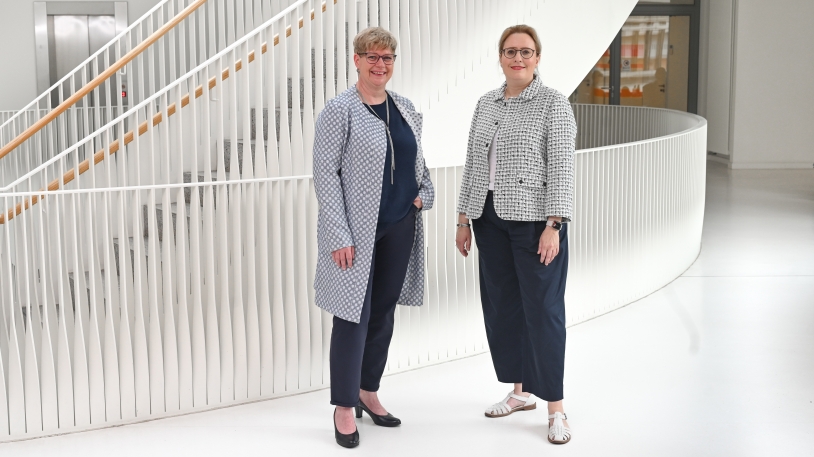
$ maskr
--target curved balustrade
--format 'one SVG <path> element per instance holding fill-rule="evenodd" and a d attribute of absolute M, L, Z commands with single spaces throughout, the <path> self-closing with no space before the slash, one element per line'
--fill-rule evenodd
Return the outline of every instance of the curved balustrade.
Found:
<path fill-rule="evenodd" d="M 312 305 L 316 238 L 316 203 L 309 171 L 314 119 L 326 100 L 355 82 L 346 40 L 367 25 L 382 24 L 397 33 L 400 63 L 412 71 L 411 78 L 394 76 L 394 89 L 409 95 L 424 110 L 455 86 L 450 81 L 479 75 L 475 62 L 484 61 L 494 44 L 482 36 L 499 36 L 501 24 L 533 20 L 540 3 L 529 0 L 512 13 L 498 1 L 327 2 L 323 12 L 319 0 L 301 0 L 120 117 L 0 191 L 0 441 L 107 426 L 326 387 L 330 317 Z M 576 210 L 570 233 L 572 264 L 567 295 L 568 324 L 580 322 L 644 296 L 673 279 L 691 263 L 699 249 L 704 200 L 705 120 L 689 114 L 653 109 L 575 106 L 581 148 L 577 155 Z M 480 309 L 476 248 L 466 260 L 453 250 L 455 207 L 462 166 L 430 169 L 437 191 L 436 207 L 426 214 L 427 268 L 426 306 L 416 308 L 399 307 L 387 371 L 391 373 L 487 351 Z M 346 50 L 339 58 L 314 58 L 332 50 Z M 468 43 L 460 53 L 440 52 L 460 42 Z M 429 137 L 424 145 L 429 155 L 435 146 Z M 144 130 L 129 130 L 148 121 Z"/>

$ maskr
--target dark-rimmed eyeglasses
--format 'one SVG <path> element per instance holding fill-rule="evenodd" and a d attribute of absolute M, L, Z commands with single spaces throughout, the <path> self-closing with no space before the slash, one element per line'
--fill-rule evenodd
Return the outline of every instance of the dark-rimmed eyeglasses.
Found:
<path fill-rule="evenodd" d="M 524 59 L 529 59 L 536 55 L 537 51 L 533 49 L 527 48 L 518 49 L 514 48 L 506 48 L 501 51 L 502 55 L 508 59 L 513 59 L 519 51 L 521 57 Z"/>
<path fill-rule="evenodd" d="M 396 59 L 397 55 L 393 54 L 389 54 L 381 55 L 365 52 L 367 53 L 359 53 L 360 56 L 364 56 L 366 60 L 369 64 L 374 65 L 381 59 L 385 65 L 393 65 Z"/>

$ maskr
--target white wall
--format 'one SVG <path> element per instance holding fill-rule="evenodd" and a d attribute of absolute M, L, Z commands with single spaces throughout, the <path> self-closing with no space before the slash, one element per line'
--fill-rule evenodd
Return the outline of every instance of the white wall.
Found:
<path fill-rule="evenodd" d="M 0 0 L 0 69 L 0 111 L 11 110 L 19 110 L 38 96 L 36 80 L 35 45 L 33 7 L 34 0 Z M 128 6 L 128 22 L 133 23 L 152 7 L 157 4 L 159 0 L 127 0 Z M 65 0 L 46 0 L 50 1 L 67 1 Z"/>
<path fill-rule="evenodd" d="M 811 50 L 814 34 L 811 22 L 814 17 L 814 2 L 807 0 L 781 0 L 770 2 L 751 0 L 709 0 L 707 12 L 709 20 L 706 71 L 705 106 L 703 111 L 709 122 L 709 151 L 730 155 L 728 161 L 731 168 L 811 168 L 814 164 L 814 91 L 810 87 L 811 76 L 814 72 L 814 54 Z"/>
<path fill-rule="evenodd" d="M 734 72 L 734 116 L 732 168 L 811 168 L 814 164 L 814 91 L 810 85 L 814 72 L 814 26 L 814 3 L 810 0 L 780 0 L 769 2 L 753 0 L 737 0 L 736 5 L 736 16 Z"/>

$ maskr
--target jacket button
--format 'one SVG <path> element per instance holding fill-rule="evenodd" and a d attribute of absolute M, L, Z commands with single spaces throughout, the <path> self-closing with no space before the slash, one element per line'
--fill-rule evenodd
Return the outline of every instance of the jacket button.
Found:
<path fill-rule="evenodd" d="M 497 121 L 495 121 L 495 125 L 498 125 L 499 122 Z"/>

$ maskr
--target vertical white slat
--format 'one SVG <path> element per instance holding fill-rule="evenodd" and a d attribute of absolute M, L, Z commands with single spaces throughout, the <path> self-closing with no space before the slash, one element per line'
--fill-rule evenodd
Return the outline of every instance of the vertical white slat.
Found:
<path fill-rule="evenodd" d="M 301 30 L 300 49 L 300 74 L 304 81 L 303 90 L 303 104 L 301 133 L 302 137 L 301 152 L 304 162 L 303 174 L 308 174 L 312 172 L 313 164 L 312 155 L 314 132 L 314 119 L 315 80 L 313 72 L 316 68 L 314 60 L 316 54 L 311 55 L 314 48 L 312 41 L 313 26 L 311 18 L 311 0 L 304 2 L 303 15 L 303 26 Z"/>
<path fill-rule="evenodd" d="M 217 269 L 219 316 L 218 340 L 220 351 L 220 402 L 230 402 L 234 400 L 234 350 L 230 296 L 229 295 L 229 241 L 227 229 L 228 225 L 228 213 L 229 205 L 226 185 L 220 184 L 216 186 L 217 198 L 215 213 L 216 222 L 215 227 L 215 246 L 217 253 L 215 264 Z"/>
<path fill-rule="evenodd" d="M 302 328 L 299 324 L 299 312 L 296 291 L 296 278 L 297 270 L 289 267 L 295 265 L 296 249 L 295 219 L 296 191 L 296 180 L 287 180 L 282 183 L 282 224 L 284 240 L 283 250 L 281 255 L 287 268 L 283 269 L 283 281 L 284 300 L 283 304 L 286 342 L 285 346 L 286 350 L 286 391 L 292 391 L 302 387 L 300 381 L 305 377 L 301 374 L 311 365 L 303 366 L 307 361 L 307 357 L 301 349 L 300 344 L 304 342 Z"/>
<path fill-rule="evenodd" d="M 404 55 L 404 39 L 402 39 L 401 31 L 400 8 L 401 0 L 389 0 L 389 26 L 388 30 L 395 36 L 399 47 L 398 52 L 399 56 L 398 59 L 401 60 Z M 394 71 L 389 85 L 397 92 L 404 92 L 402 71 L 406 70 L 407 67 L 400 63 L 398 68 Z"/>
<path fill-rule="evenodd" d="M 156 233 L 155 243 L 159 250 L 156 259 L 157 276 L 158 280 L 156 292 L 158 296 L 157 306 L 161 332 L 163 367 L 164 407 L 167 412 L 179 411 L 178 352 L 176 330 L 176 312 L 173 273 L 175 269 L 173 255 L 175 248 L 173 228 L 173 215 L 171 199 L 171 189 L 161 189 L 156 194 L 156 199 L 160 199 L 162 222 Z M 174 155 L 170 154 L 171 137 L 173 133 L 172 124 L 177 120 L 168 118 L 159 128 L 158 161 L 163 168 L 160 180 L 170 184 L 173 173 L 173 161 Z M 171 92 L 162 98 L 162 104 L 168 106 L 172 97 Z M 167 112 L 167 109 L 162 107 L 162 111 Z"/>
<path fill-rule="evenodd" d="M 126 223 L 127 219 L 128 197 L 126 192 L 120 191 L 113 195 L 117 197 L 118 205 L 116 221 L 119 237 L 119 261 L 120 300 L 121 308 L 118 332 L 118 350 L 121 405 L 121 417 L 125 420 L 130 420 L 136 417 L 135 361 L 134 356 L 134 288 L 129 239 Z M 124 166 L 120 170 L 120 177 L 125 175 Z"/>
<path fill-rule="evenodd" d="M 379 26 L 380 21 L 379 17 L 380 13 L 379 8 L 379 0 L 367 0 L 369 11 L 369 16 L 368 21 L 370 27 L 375 27 Z"/>
<path fill-rule="evenodd" d="M 245 319 L 247 354 L 247 366 L 248 398 L 258 398 L 261 390 L 260 368 L 261 364 L 260 347 L 257 276 L 257 250 L 255 233 L 256 225 L 255 218 L 257 191 L 257 184 L 248 184 L 243 186 L 242 192 L 244 196 L 241 212 L 245 219 L 243 224 L 244 256 L 244 264 L 246 292 L 245 297 L 246 304 Z M 254 142 L 251 146 L 255 152 L 244 156 L 244 179 L 253 179 L 256 175 L 255 170 L 259 170 L 255 160 L 262 160 L 264 154 L 262 102 L 262 77 L 261 38 L 259 34 L 249 42 L 253 44 L 256 57 L 250 68 L 246 70 L 243 81 L 245 88 L 243 99 L 245 107 L 243 111 L 244 119 L 244 137 L 249 136 L 250 109 L 254 109 Z M 250 96 L 250 89 L 254 92 L 254 96 Z"/>
<path fill-rule="evenodd" d="M 68 280 L 70 243 L 68 238 L 63 236 L 69 226 L 64 214 L 67 199 L 64 195 L 53 196 L 56 202 L 54 223 L 52 227 L 53 244 L 58 253 L 62 254 L 55 265 L 58 278 L 59 314 L 56 346 L 57 368 L 57 384 L 58 416 L 60 428 L 66 428 L 74 425 L 74 403 L 72 365 L 74 320 L 73 313 L 74 307 Z M 59 160 L 60 177 L 64 169 L 64 161 Z M 4 346 L 4 360 L 7 360 L 7 353 Z"/>
<path fill-rule="evenodd" d="M 317 257 L 317 226 L 318 208 L 315 191 L 312 179 L 306 179 L 303 184 L 307 189 L 304 208 L 306 215 L 305 243 L 306 249 L 306 269 L 307 273 L 305 280 L 307 291 L 307 302 L 311 325 L 310 331 L 311 357 L 311 386 L 324 385 L 327 371 L 325 367 L 329 352 L 325 336 L 323 310 L 315 306 L 315 292 L 313 287 L 315 276 Z"/>
<path fill-rule="evenodd" d="M 149 323 L 149 304 L 147 262 L 148 258 L 145 242 L 146 236 L 145 229 L 147 222 L 147 216 L 143 210 L 142 191 L 130 191 L 130 198 L 133 256 L 133 291 L 134 295 L 133 344 L 135 399 L 136 417 L 144 417 L 149 415 L 151 411 L 150 374 Z M 150 138 L 153 134 L 148 129 L 146 138 L 142 141 L 136 134 L 132 147 L 135 154 L 148 153 L 150 149 Z M 137 183 L 140 177 L 138 168 L 134 166 Z"/>
<path fill-rule="evenodd" d="M 0 437 L 5 437 L 10 435 L 10 424 L 9 415 L 11 412 L 9 408 L 8 385 L 8 379 L 7 375 L 8 369 L 8 341 L 7 320 L 5 317 L 11 310 L 12 304 L 7 294 L 0 292 L 0 330 Z M 9 277 L 11 267 L 10 260 L 6 254 L 8 251 L 0 251 L 0 276 L 5 280 Z M 0 231 L 0 246 L 3 246 L 3 242 L 2 231 Z M 5 204 L 7 199 L 0 199 Z"/>
<path fill-rule="evenodd" d="M 193 406 L 192 357 L 189 300 L 190 280 L 188 274 L 187 260 L 189 256 L 186 202 L 184 188 L 178 188 L 173 191 L 176 211 L 175 227 L 172 234 L 175 246 L 174 264 L 175 292 L 171 299 L 176 304 L 175 319 L 178 394 L 179 410 L 190 410 Z M 180 151 L 184 149 L 184 145 L 191 143 L 194 151 L 198 138 L 192 137 L 188 142 L 184 134 L 187 116 L 194 120 L 194 113 L 190 106 L 176 110 L 175 120 L 176 134 L 172 150 Z M 198 157 L 179 155 L 180 166 L 173 173 L 175 182 L 184 182 L 184 172 L 188 167 L 195 171 L 194 164 Z M 175 102 L 177 107 L 181 107 L 181 91 L 175 91 Z M 190 78 L 187 88 L 194 92 L 194 78 Z M 190 173 L 190 181 L 197 181 L 197 173 Z M 197 192 L 197 188 L 188 187 L 190 193 Z M 172 223 L 171 217 L 166 223 Z"/>
<path fill-rule="evenodd" d="M 84 245 L 81 234 L 86 232 L 82 222 L 81 213 L 83 209 L 82 200 L 79 194 L 72 194 L 70 211 L 71 219 L 74 258 L 73 271 L 75 325 L 74 334 L 74 352 L 73 356 L 74 364 L 74 388 L 75 422 L 77 426 L 90 425 L 91 421 L 88 361 L 87 346 L 88 348 L 87 327 L 89 320 L 89 309 L 83 262 Z"/>
<path fill-rule="evenodd" d="M 54 275 L 54 267 L 58 262 L 59 251 L 54 249 L 51 243 L 54 221 L 52 216 L 56 211 L 53 199 L 43 199 L 38 203 L 41 207 L 39 213 L 40 223 L 38 228 L 39 234 L 39 284 L 42 308 L 41 322 L 42 328 L 40 348 L 41 352 L 40 372 L 43 431 L 56 431 L 59 427 L 56 369 L 56 332 L 57 328 L 56 311 L 56 298 L 54 294 L 53 287 L 56 283 Z"/>
<path fill-rule="evenodd" d="M 413 87 L 415 83 L 411 77 L 413 70 L 413 44 L 411 31 L 410 0 L 399 0 L 399 11 L 398 15 L 399 19 L 399 58 L 401 67 L 399 83 L 403 92 L 411 96 L 414 92 Z"/>
<path fill-rule="evenodd" d="M 324 29 L 323 35 L 324 41 L 325 59 L 326 91 L 325 95 L 326 101 L 334 97 L 337 93 L 337 69 L 335 61 L 337 54 L 335 51 L 337 44 L 335 14 L 335 8 L 334 4 L 331 0 L 327 0 L 325 4 Z"/>
<path fill-rule="evenodd" d="M 357 0 L 347 0 L 342 3 L 345 16 L 345 22 L 347 29 L 346 35 L 348 51 L 346 56 L 347 74 L 347 83 L 348 87 L 356 83 L 358 76 L 357 72 L 355 71 L 354 56 L 353 41 L 358 32 L 357 5 Z M 342 55 L 345 56 L 344 52 Z"/>
<path fill-rule="evenodd" d="M 207 404 L 212 405 L 221 403 L 221 366 L 220 327 L 218 311 L 218 279 L 216 274 L 217 252 L 215 229 L 215 220 L 216 214 L 215 202 L 217 186 L 207 184 L 204 188 L 203 231 L 203 250 L 204 280 L 206 287 L 204 295 L 206 351 Z M 204 128 L 208 129 L 211 123 L 215 128 L 214 136 L 215 163 L 210 163 L 210 154 L 204 154 L 204 181 L 211 184 L 213 171 L 216 170 L 218 181 L 222 182 L 225 178 L 224 162 L 222 150 L 223 144 L 223 129 L 221 120 L 223 116 L 223 85 L 220 81 L 215 87 L 211 102 L 203 102 L 204 120 Z M 221 58 L 217 62 L 213 72 L 214 77 L 218 79 L 225 60 Z M 210 111 L 210 104 L 215 104 L 215 109 Z"/>
<path fill-rule="evenodd" d="M 230 183 L 228 188 L 229 198 L 227 214 L 229 237 L 224 240 L 229 244 L 229 258 L 224 266 L 231 279 L 229 294 L 232 315 L 231 320 L 233 340 L 232 344 L 234 361 L 233 375 L 234 391 L 234 400 L 247 398 L 248 376 L 244 302 L 244 287 L 242 269 L 243 259 L 241 211 L 243 203 L 242 188 L 239 183 Z M 248 73 L 248 46 L 242 44 L 232 55 L 236 61 L 240 57 L 246 68 L 229 80 L 229 109 L 232 122 L 230 122 L 232 145 L 230 181 L 238 181 L 241 177 L 240 170 L 247 171 L 246 158 L 251 156 L 251 145 L 249 135 L 243 136 L 243 155 L 241 160 L 239 152 L 240 145 L 238 131 L 238 120 L 245 126 L 244 132 L 248 132 L 248 110 L 245 110 L 246 118 L 242 118 L 242 110 L 238 110 L 238 104 L 244 104 L 244 100 L 240 98 L 239 86 Z"/>
<path fill-rule="evenodd" d="M 271 177 L 275 177 L 280 175 L 280 163 L 277 130 L 278 120 L 277 107 L 282 108 L 281 102 L 277 101 L 278 90 L 277 86 L 280 82 L 275 64 L 276 54 L 273 43 L 276 26 L 274 23 L 265 29 L 265 41 L 268 49 L 263 60 L 264 65 L 263 69 L 265 81 L 264 82 L 266 88 L 265 97 L 266 122 L 268 131 L 267 144 L 266 176 Z"/>
<path fill-rule="evenodd" d="M 239 400 L 248 398 L 248 370 L 246 324 L 243 283 L 244 282 L 243 263 L 244 249 L 242 235 L 242 224 L 243 193 L 241 184 L 230 184 L 229 189 L 230 194 L 229 198 L 228 209 L 230 259 L 231 267 L 224 263 L 224 268 L 231 275 L 230 296 L 230 301 L 232 308 L 231 322 L 232 326 L 234 369 L 233 367 L 234 399 Z M 249 154 L 249 144 L 245 143 L 244 158 Z"/>
<path fill-rule="evenodd" d="M 334 49 L 336 54 L 336 94 L 340 93 L 349 87 L 348 80 L 348 68 L 352 70 L 354 66 L 348 66 L 349 59 L 353 58 L 348 53 L 348 48 L 352 54 L 352 43 L 348 43 L 346 16 L 346 4 L 348 0 L 340 0 L 340 2 L 334 9 L 334 22 L 336 42 L 334 47 L 328 49 Z"/>
<path fill-rule="evenodd" d="M 291 15 L 286 15 L 284 20 L 278 22 L 277 34 L 279 37 L 279 43 L 275 48 L 275 61 L 277 73 L 276 83 L 278 92 L 279 116 L 279 139 L 278 150 L 280 165 L 280 172 L 282 176 L 290 176 L 294 171 L 294 159 L 292 156 L 292 141 L 290 136 L 289 117 L 289 99 L 288 80 L 289 76 L 286 37 L 285 39 L 286 27 L 290 20 Z"/>
<path fill-rule="evenodd" d="M 290 117 L 291 125 L 291 151 L 293 171 L 294 175 L 302 175 L 305 171 L 305 163 L 303 149 L 302 115 L 303 109 L 301 102 L 301 75 L 300 71 L 301 59 L 305 59 L 305 49 L 301 49 L 299 44 L 302 33 L 298 25 L 303 12 L 299 7 L 294 9 L 289 17 L 291 29 L 291 34 L 285 41 L 287 53 L 287 66 L 291 89 L 290 95 L 291 103 L 291 113 Z M 307 53 L 310 57 L 310 48 Z M 310 64 L 308 70 L 310 73 Z"/>
<path fill-rule="evenodd" d="M 147 294 L 146 301 L 148 309 L 147 317 L 149 375 L 150 409 L 151 414 L 162 413 L 166 411 L 164 350 L 163 343 L 163 295 L 161 290 L 160 265 L 160 257 L 159 231 L 157 223 L 156 201 L 161 192 L 150 188 L 146 193 L 147 221 L 147 234 L 146 238 L 147 250 Z M 159 130 L 151 136 L 150 154 L 152 169 L 156 169 L 160 162 L 155 157 L 156 151 L 160 151 L 161 134 Z M 162 97 L 160 104 L 160 112 L 166 113 L 166 97 Z M 151 176 L 148 182 L 154 183 L 155 177 Z"/>
<path fill-rule="evenodd" d="M 426 213 L 425 241 L 428 245 L 427 254 L 427 268 L 426 273 L 427 279 L 428 301 L 425 315 L 423 316 L 422 321 L 427 323 L 427 362 L 437 361 L 440 352 L 439 333 L 441 327 L 439 321 L 440 314 L 439 269 L 439 253 L 437 248 L 439 208 L 434 208 L 435 210 Z M 431 180 L 437 188 L 438 174 L 436 170 L 431 170 Z"/>
<path fill-rule="evenodd" d="M 101 330 L 102 354 L 104 386 L 105 421 L 113 421 L 121 419 L 121 404 L 118 347 L 116 332 L 120 320 L 118 293 L 119 287 L 117 269 L 114 258 L 114 251 L 113 234 L 111 228 L 114 216 L 114 210 L 111 206 L 111 193 L 107 192 L 97 195 L 97 210 L 101 207 L 102 211 L 96 211 L 98 238 L 102 238 L 100 259 L 103 270 L 102 282 L 103 294 Z M 110 183 L 112 160 L 104 160 L 103 167 L 107 173 L 106 182 Z M 105 145 L 111 144 L 110 131 L 106 131 L 103 136 Z M 109 152 L 106 146 L 103 153 L 108 156 Z"/>
<path fill-rule="evenodd" d="M 306 245 L 308 231 L 306 227 L 307 200 L 310 194 L 310 190 L 307 181 L 303 179 L 297 179 L 290 182 L 294 193 L 292 200 L 296 201 L 291 220 L 294 225 L 290 226 L 295 244 L 292 247 L 293 261 L 288 264 L 291 268 L 295 296 L 299 359 L 299 388 L 311 387 L 312 378 L 311 373 L 312 363 L 311 358 L 316 350 L 311 346 L 312 340 L 311 334 L 312 328 L 312 322 L 310 322 L 310 308 L 307 279 L 308 255 Z M 321 347 L 316 352 L 321 354 Z"/>
<path fill-rule="evenodd" d="M 32 431 L 37 432 L 42 430 L 41 387 L 39 364 L 40 360 L 40 323 L 38 317 L 39 304 L 34 293 L 34 289 L 37 275 L 33 259 L 35 255 L 33 242 L 30 235 L 36 221 L 32 220 L 34 216 L 31 211 L 26 211 L 17 217 L 17 223 L 26 227 L 21 233 L 17 267 L 19 285 L 21 289 L 20 297 L 20 304 L 26 312 L 23 325 L 24 330 L 22 347 L 23 353 L 23 378 L 25 390 L 25 415 L 26 431 Z M 30 201 L 30 197 L 24 197 L 25 202 Z"/>
<path fill-rule="evenodd" d="M 24 331 L 20 314 L 20 306 L 15 304 L 13 287 L 4 287 L 8 327 L 9 325 L 8 338 L 8 406 L 9 430 L 11 435 L 25 434 L 26 430 L 25 392 L 23 374 L 23 359 L 20 333 Z M 16 247 L 16 243 L 12 243 L 11 230 L 6 227 L 4 239 L 4 252 L 8 253 L 4 282 L 11 285 L 16 283 L 12 266 L 19 263 L 13 261 L 12 246 Z M 4 208 L 12 208 L 18 203 L 17 198 L 4 198 Z"/>
<path fill-rule="evenodd" d="M 322 1 L 317 0 L 312 3 L 314 11 L 314 19 L 312 25 L 312 45 L 314 52 L 313 65 L 314 63 L 314 94 L 313 92 L 314 103 L 313 118 L 315 119 L 325 106 L 326 96 L 324 86 L 327 80 L 325 76 L 326 67 L 324 58 L 326 50 L 328 49 L 325 45 L 325 30 L 327 26 L 326 15 L 322 9 Z M 306 154 L 310 151 L 306 146 Z M 313 135 L 313 128 L 310 133 Z"/>
<path fill-rule="evenodd" d="M 286 299 L 284 295 L 283 262 L 284 248 L 283 239 L 282 196 L 285 183 L 281 181 L 277 181 L 269 183 L 270 198 L 268 199 L 271 218 L 269 232 L 271 236 L 271 260 L 272 308 L 271 315 L 273 346 L 274 352 L 273 357 L 274 393 L 285 393 L 288 377 L 287 371 L 290 364 L 288 360 L 290 352 L 286 343 L 291 338 L 288 334 L 290 329 L 286 323 L 286 316 L 285 307 Z"/>
<path fill-rule="evenodd" d="M 189 277 L 191 297 L 189 305 L 190 323 L 190 332 L 192 408 L 200 408 L 207 404 L 207 395 L 206 374 L 207 370 L 205 324 L 204 325 L 203 270 L 201 264 L 204 260 L 204 252 L 201 238 L 202 226 L 202 204 L 201 191 L 204 187 L 194 186 L 190 188 L 189 243 L 190 272 Z M 209 157 L 208 148 L 209 144 L 209 119 L 207 115 L 208 94 L 205 94 L 201 103 L 196 97 L 191 97 L 189 106 L 191 122 L 192 147 L 195 159 L 190 162 L 192 184 L 200 181 L 197 166 L 200 158 L 204 165 L 201 173 L 210 175 L 211 173 L 207 166 Z M 206 69 L 195 75 L 200 77 L 193 80 L 192 86 L 197 87 L 197 81 L 208 81 Z M 198 138 L 204 138 L 201 145 Z"/>

